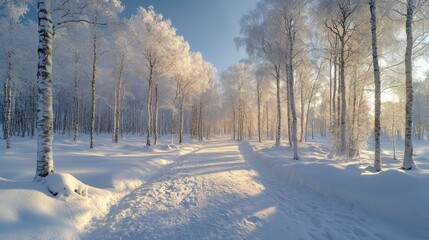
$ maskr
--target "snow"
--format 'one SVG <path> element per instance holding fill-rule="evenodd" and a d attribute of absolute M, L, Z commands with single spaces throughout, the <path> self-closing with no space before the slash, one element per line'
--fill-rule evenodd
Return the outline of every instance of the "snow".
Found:
<path fill-rule="evenodd" d="M 401 161 L 392 159 L 391 143 L 385 138 L 382 147 L 384 151 L 382 158 L 384 162 L 382 172 L 376 173 L 371 165 L 373 160 L 370 151 L 364 151 L 359 159 L 349 159 L 337 160 L 333 159 L 330 153 L 328 140 L 320 139 L 314 143 L 310 143 L 306 146 L 301 146 L 301 161 L 293 161 L 290 147 L 274 148 L 269 144 L 254 144 L 252 150 L 259 154 L 264 163 L 286 181 L 292 184 L 300 184 L 308 187 L 324 196 L 334 196 L 362 209 L 369 213 L 372 218 L 376 217 L 407 233 L 408 237 L 413 236 L 417 239 L 427 239 L 429 235 L 429 204 L 429 192 L 425 191 L 429 183 L 429 172 L 427 168 L 429 161 L 429 150 L 427 142 L 417 142 L 414 151 L 420 155 L 415 159 L 420 170 L 408 171 L 401 170 Z"/>
<path fill-rule="evenodd" d="M 42 180 L 42 184 L 47 186 L 48 191 L 55 196 L 68 198 L 71 194 L 76 194 L 80 196 L 84 196 L 84 197 L 88 196 L 88 186 L 82 183 L 71 175 L 63 173 L 55 173 L 49 175 Z"/>
<path fill-rule="evenodd" d="M 113 204 L 140 185 L 153 174 L 172 163 L 177 154 L 177 150 L 166 148 L 167 144 L 162 145 L 148 149 L 144 148 L 143 140 L 137 137 L 129 137 L 122 143 L 116 145 L 111 143 L 111 137 L 106 135 L 97 137 L 97 145 L 93 150 L 89 150 L 89 138 L 76 142 L 70 141 L 66 136 L 56 135 L 54 143 L 55 174 L 49 176 L 39 183 L 33 182 L 36 163 L 35 159 L 36 147 L 36 141 L 32 139 L 13 138 L 12 149 L 6 149 L 0 159 L 2 166 L 0 170 L 0 220 L 0 239 L 69 239 L 78 238 L 78 234 L 88 225 L 91 219 L 105 216 Z M 180 153 L 185 155 L 188 151 L 192 151 L 199 146 L 195 144 L 189 147 L 185 145 Z M 0 148 L 5 149 L 5 142 L 1 141 Z M 55 197 L 52 193 L 58 193 Z"/>
<path fill-rule="evenodd" d="M 429 183 L 429 149 L 426 142 L 415 143 L 416 162 L 420 169 L 406 172 L 399 170 L 400 161 L 391 159 L 388 141 L 383 140 L 383 172 L 376 173 L 367 165 L 371 159 L 371 150 L 363 152 L 360 159 L 335 159 L 330 153 L 327 139 L 320 139 L 300 146 L 300 161 L 293 160 L 293 150 L 285 146 L 274 148 L 274 142 L 269 141 L 264 143 L 231 141 L 227 135 L 210 141 L 179 145 L 169 144 L 170 138 L 162 139 L 160 146 L 145 148 L 145 137 L 131 136 L 125 138 L 118 144 L 111 143 L 111 137 L 101 135 L 96 138 L 96 147 L 90 150 L 87 139 L 76 142 L 70 141 L 66 136 L 56 135 L 54 143 L 55 174 L 49 176 L 41 182 L 32 182 L 34 175 L 36 142 L 30 139 L 13 139 L 13 146 L 0 157 L 0 213 L 0 239 L 342 239 L 429 239 L 429 194 L 426 190 Z"/>

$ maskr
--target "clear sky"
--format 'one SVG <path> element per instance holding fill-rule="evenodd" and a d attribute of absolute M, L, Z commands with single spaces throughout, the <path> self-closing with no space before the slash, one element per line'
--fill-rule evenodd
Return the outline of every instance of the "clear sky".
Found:
<path fill-rule="evenodd" d="M 253 8 L 258 0 L 122 0 L 125 10 L 124 15 L 128 17 L 135 12 L 138 6 L 142 6 L 146 8 L 152 4 L 156 12 L 161 13 L 166 18 L 171 20 L 179 35 L 182 35 L 190 44 L 192 51 L 200 51 L 203 55 L 205 60 L 209 61 L 218 68 L 218 73 L 224 70 L 231 64 L 236 63 L 241 59 L 246 57 L 245 52 L 241 50 L 237 52 L 233 38 L 239 36 L 239 20 L 249 9 Z"/>

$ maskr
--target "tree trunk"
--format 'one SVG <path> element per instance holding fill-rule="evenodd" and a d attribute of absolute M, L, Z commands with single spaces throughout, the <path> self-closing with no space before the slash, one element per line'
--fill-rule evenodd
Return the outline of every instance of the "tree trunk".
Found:
<path fill-rule="evenodd" d="M 158 141 L 158 123 L 159 107 L 159 103 L 158 86 L 158 82 L 156 82 L 155 85 L 155 109 L 154 124 L 154 145 L 157 145 Z"/>
<path fill-rule="evenodd" d="M 405 143 L 404 152 L 404 157 L 402 167 L 403 169 L 408 170 L 415 168 L 415 164 L 413 160 L 412 127 L 413 103 L 413 89 L 412 82 L 413 84 L 412 75 L 412 54 L 413 42 L 412 27 L 414 11 L 414 0 L 408 0 L 407 3 L 406 28 L 407 43 L 406 45 L 405 62 L 406 84 L 406 95 L 405 118 L 405 130 L 404 145 Z"/>
<path fill-rule="evenodd" d="M 281 113 L 281 105 L 280 86 L 280 71 L 279 67 L 276 66 L 275 68 L 276 88 L 277 106 L 277 124 L 276 135 L 275 146 L 278 147 L 280 146 L 281 136 L 281 118 L 282 120 Z"/>
<path fill-rule="evenodd" d="M 151 109 L 152 101 L 152 97 L 153 79 L 153 67 L 151 66 L 150 65 L 148 82 L 147 99 L 147 139 L 146 146 L 150 146 L 151 144 L 151 138 L 150 140 L 152 129 L 152 113 Z"/>
<path fill-rule="evenodd" d="M 260 81 L 258 81 L 257 84 L 257 96 L 258 114 L 258 142 L 262 142 L 261 133 L 261 90 Z"/>
<path fill-rule="evenodd" d="M 334 67 L 334 76 L 333 80 L 332 99 L 332 117 L 331 121 L 332 121 L 331 125 L 332 129 L 331 134 L 335 133 L 337 129 L 336 118 L 337 120 L 337 110 L 336 112 L 337 106 L 336 107 L 337 89 L 337 53 L 335 52 L 334 55 L 334 63 L 333 61 Z M 334 52 L 335 50 L 336 52 L 336 45 L 335 43 L 335 47 Z M 337 40 L 336 41 L 337 43 Z"/>
<path fill-rule="evenodd" d="M 311 95 L 309 101 L 308 99 L 307 109 L 305 123 L 305 142 L 307 142 L 307 138 L 308 122 L 310 109 L 310 105 L 312 101 L 312 97 Z M 313 133 L 313 125 L 312 128 L 312 139 L 314 134 Z"/>
<path fill-rule="evenodd" d="M 179 144 L 182 144 L 183 142 L 183 136 L 184 120 L 184 108 L 185 94 L 183 94 L 181 100 L 180 106 L 180 110 L 179 129 Z"/>
<path fill-rule="evenodd" d="M 299 142 L 301 142 L 303 141 L 304 127 L 304 117 L 305 109 L 304 104 L 305 106 L 304 99 L 304 87 L 303 80 L 301 77 L 301 81 L 300 98 L 301 98 L 300 101 L 301 112 L 300 115 L 300 127 L 301 129 Z"/>
<path fill-rule="evenodd" d="M 268 106 L 268 102 L 266 102 L 266 138 L 268 141 L 269 137 L 269 117 Z"/>
<path fill-rule="evenodd" d="M 292 142 L 291 129 L 291 115 L 290 104 L 289 87 L 289 83 L 287 79 L 286 86 L 286 95 L 287 113 L 287 124 L 288 138 L 289 146 L 291 147 L 293 146 Z M 288 73 L 287 72 L 287 77 L 289 77 Z M 288 71 L 288 69 L 286 66 L 286 70 Z"/>
<path fill-rule="evenodd" d="M 352 120 L 350 132 L 349 137 L 349 156 L 351 157 L 355 157 L 358 151 L 356 144 L 357 142 L 357 138 L 355 137 L 356 131 L 356 112 L 357 98 L 356 94 L 357 88 L 357 78 L 356 69 L 355 72 L 353 84 L 353 89 L 352 112 Z"/>
<path fill-rule="evenodd" d="M 120 118 L 121 110 L 121 102 L 122 80 L 123 70 L 124 66 L 125 56 L 122 56 L 120 66 L 118 80 L 115 93 L 115 103 L 114 122 L 114 143 L 118 143 L 119 141 Z"/>
<path fill-rule="evenodd" d="M 234 105 L 233 110 L 233 127 L 232 125 L 233 129 L 233 140 L 236 140 L 236 108 Z"/>
<path fill-rule="evenodd" d="M 203 141 L 203 122 L 202 107 L 203 109 L 202 99 L 200 99 L 199 104 L 199 109 L 198 126 L 198 139 L 199 141 Z"/>
<path fill-rule="evenodd" d="M 346 152 L 346 96 L 345 75 L 345 41 L 343 37 L 340 41 L 341 45 L 340 48 L 340 84 L 341 98 L 341 102 L 340 129 L 340 152 L 339 150 L 340 155 L 344 155 Z"/>
<path fill-rule="evenodd" d="M 174 142 L 174 128 L 173 130 L 174 124 L 174 113 L 175 112 L 171 111 L 171 124 L 170 128 L 171 138 L 170 144 L 173 144 Z"/>
<path fill-rule="evenodd" d="M 398 159 L 396 157 L 396 137 L 395 116 L 395 111 L 392 111 L 393 116 L 392 119 L 392 144 L 393 158 L 394 160 Z"/>
<path fill-rule="evenodd" d="M 333 116 L 332 99 L 332 89 L 333 85 L 332 72 L 332 67 L 333 55 L 331 50 L 329 58 L 329 119 L 333 120 Z M 331 124 L 330 128 L 331 134 L 333 131 L 333 127 Z"/>
<path fill-rule="evenodd" d="M 38 139 L 37 150 L 37 164 L 35 180 L 39 180 L 54 172 L 53 150 L 52 146 L 53 138 L 53 117 L 52 94 L 52 42 L 53 28 L 51 16 L 50 0 L 38 0 L 38 20 L 39 38 L 38 55 L 39 59 L 38 63 L 37 82 L 38 88 L 37 113 L 38 111 L 37 119 Z"/>
<path fill-rule="evenodd" d="M 289 72 L 288 70 L 289 78 L 288 76 L 289 88 L 290 106 L 292 121 L 292 132 L 293 150 L 294 154 L 293 158 L 294 160 L 298 160 L 299 159 L 298 152 L 297 129 L 297 120 L 295 107 L 294 94 L 294 85 L 293 64 L 293 45 L 295 38 L 295 34 L 291 28 L 289 30 L 289 47 L 288 66 Z"/>
<path fill-rule="evenodd" d="M 77 77 L 78 69 L 78 64 L 79 60 L 77 52 L 75 55 L 75 60 L 74 79 L 74 106 L 75 110 L 74 117 L 73 123 L 74 121 L 74 129 L 73 140 L 76 141 L 77 141 L 79 132 L 79 111 L 78 84 L 78 75 Z"/>
<path fill-rule="evenodd" d="M 375 145 L 374 156 L 374 167 L 377 172 L 382 171 L 380 154 L 381 152 L 380 139 L 381 123 L 380 125 L 381 107 L 381 86 L 380 71 L 378 57 L 377 34 L 377 28 L 376 9 L 375 0 L 370 0 L 369 4 L 370 4 L 371 21 L 372 43 L 373 64 L 374 72 L 375 96 L 374 124 L 374 136 L 375 140 L 374 147 Z"/>
<path fill-rule="evenodd" d="M 4 132 L 4 136 L 6 140 L 6 148 L 10 148 L 11 141 L 10 136 L 11 138 L 12 118 L 12 61 L 12 55 L 9 51 L 8 56 L 8 61 L 7 74 L 4 87 L 5 89 L 5 101 L 4 105 L 5 109 L 5 119 L 4 123 L 5 125 Z"/>
<path fill-rule="evenodd" d="M 92 71 L 91 92 L 92 105 L 91 106 L 91 120 L 90 141 L 90 148 L 94 148 L 94 138 L 95 124 L 96 104 L 96 70 L 98 58 L 97 57 L 97 31 L 96 26 L 94 26 L 93 41 L 93 52 Z"/>
<path fill-rule="evenodd" d="M 338 96 L 337 95 L 337 77 L 338 71 L 337 66 L 338 66 L 336 62 L 337 62 L 337 58 L 335 55 L 334 62 L 334 70 L 333 89 L 333 94 L 332 105 L 333 117 L 332 121 L 333 131 L 332 133 L 336 133 L 338 125 L 337 124 L 338 113 L 337 110 L 338 106 L 337 105 L 338 101 L 337 100 Z"/>
<path fill-rule="evenodd" d="M 243 121 L 242 106 L 240 97 L 239 96 L 238 113 L 238 140 L 241 141 L 242 141 L 243 127 Z"/>

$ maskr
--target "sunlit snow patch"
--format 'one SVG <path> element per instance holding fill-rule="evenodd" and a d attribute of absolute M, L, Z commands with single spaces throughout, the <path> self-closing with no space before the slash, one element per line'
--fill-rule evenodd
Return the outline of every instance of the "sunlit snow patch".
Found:
<path fill-rule="evenodd" d="M 157 158 L 150 161 L 156 165 L 168 165 L 173 163 L 173 161 L 165 159 L 159 158 Z"/>

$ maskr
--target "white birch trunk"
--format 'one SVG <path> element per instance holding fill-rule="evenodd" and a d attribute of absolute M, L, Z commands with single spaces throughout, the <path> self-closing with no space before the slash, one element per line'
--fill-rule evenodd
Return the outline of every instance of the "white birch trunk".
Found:
<path fill-rule="evenodd" d="M 115 98 L 114 127 L 114 143 L 118 143 L 119 141 L 120 118 L 121 110 L 121 102 L 122 84 L 123 78 L 122 80 L 123 70 L 124 66 L 125 56 L 122 56 L 122 57 L 120 65 L 118 80 L 115 92 Z"/>
<path fill-rule="evenodd" d="M 154 145 L 157 145 L 158 141 L 158 122 L 159 104 L 158 86 L 158 82 L 156 82 L 155 85 L 155 109 L 154 124 Z"/>
<path fill-rule="evenodd" d="M 412 27 L 414 11 L 414 0 L 408 0 L 407 3 L 406 26 L 406 32 L 407 40 L 405 58 L 406 87 L 406 95 L 405 118 L 405 130 L 404 145 L 405 143 L 404 152 L 404 157 L 402 167 L 403 169 L 408 170 L 416 167 L 413 160 L 412 127 L 413 102 L 412 69 L 412 54 L 413 42 Z"/>
<path fill-rule="evenodd" d="M 337 119 L 337 104 L 336 106 L 337 93 L 337 56 L 335 52 L 334 59 L 334 73 L 333 84 L 332 103 L 332 120 L 331 118 L 332 124 L 332 134 L 336 134 L 337 128 L 337 123 L 336 125 Z"/>
<path fill-rule="evenodd" d="M 257 83 L 257 96 L 258 114 L 258 142 L 262 142 L 261 133 L 261 86 L 260 86 L 261 84 L 259 80 Z"/>
<path fill-rule="evenodd" d="M 265 122 L 266 126 L 265 125 L 266 129 L 266 138 L 268 141 L 269 137 L 269 115 L 268 102 L 265 102 L 265 110 L 266 108 L 265 112 L 266 112 L 265 118 L 266 116 L 265 120 L 266 118 Z"/>
<path fill-rule="evenodd" d="M 75 55 L 75 60 L 74 79 L 74 103 L 75 107 L 74 120 L 74 131 L 73 140 L 76 141 L 77 141 L 79 132 L 79 107 L 78 88 L 78 75 L 77 77 L 78 70 L 78 66 L 79 58 L 77 52 Z"/>
<path fill-rule="evenodd" d="M 184 110 L 185 94 L 183 94 L 181 100 L 180 107 L 179 128 L 179 144 L 182 144 L 183 142 L 183 137 L 184 119 Z"/>
<path fill-rule="evenodd" d="M 305 106 L 304 97 L 304 85 L 302 81 L 303 81 L 301 78 L 301 82 L 300 97 L 300 106 L 301 110 L 300 117 L 300 127 L 301 129 L 299 142 L 301 142 L 303 141 L 304 129 L 304 115 L 305 109 L 304 104 Z"/>
<path fill-rule="evenodd" d="M 312 102 L 312 97 L 313 99 L 312 95 L 311 95 L 309 100 L 308 100 L 305 121 L 305 130 L 304 141 L 307 142 L 308 125 L 310 109 L 310 106 Z M 313 138 L 313 133 L 314 135 L 313 130 L 313 125 L 312 128 L 312 140 Z"/>
<path fill-rule="evenodd" d="M 393 116 L 392 117 L 392 146 L 393 154 L 393 158 L 394 160 L 398 159 L 396 157 L 396 137 L 395 120 L 395 111 L 392 111 Z"/>
<path fill-rule="evenodd" d="M 240 97 L 240 93 L 239 95 L 239 99 L 238 110 L 238 140 L 241 141 L 242 141 L 243 135 L 242 137 L 243 133 L 243 114 L 242 105 Z"/>
<path fill-rule="evenodd" d="M 293 146 L 292 142 L 291 131 L 291 117 L 290 104 L 289 87 L 289 82 L 287 79 L 286 84 L 286 95 L 287 113 L 287 119 L 286 117 L 287 122 L 287 126 L 288 138 L 289 146 L 291 147 Z M 287 77 L 289 77 L 288 72 L 288 67 L 286 67 L 286 71 Z"/>
<path fill-rule="evenodd" d="M 277 123 L 276 136 L 275 145 L 276 147 L 280 146 L 281 136 L 281 119 L 282 121 L 281 112 L 281 105 L 280 86 L 280 71 L 279 67 L 276 66 L 275 68 L 276 76 L 275 74 L 276 82 L 276 88 L 277 106 Z"/>
<path fill-rule="evenodd" d="M 6 143 L 6 148 L 10 148 L 11 141 L 10 136 L 11 138 L 12 117 L 12 59 L 12 55 L 9 51 L 8 56 L 8 61 L 7 74 L 5 84 L 5 115 L 5 122 L 4 120 L 5 128 L 4 127 Z"/>
<path fill-rule="evenodd" d="M 341 99 L 340 126 L 340 152 L 339 150 L 340 155 L 345 155 L 346 151 L 346 96 L 345 75 L 345 42 L 344 37 L 340 39 L 341 44 L 340 49 L 340 80 L 340 85 Z"/>
<path fill-rule="evenodd" d="M 146 146 L 150 146 L 151 145 L 151 141 L 150 136 L 151 138 L 152 124 L 152 116 L 151 112 L 152 98 L 153 78 L 153 68 L 154 67 L 150 66 L 150 71 L 148 80 L 147 101 L 147 137 Z"/>
<path fill-rule="evenodd" d="M 91 108 L 91 119 L 90 140 L 90 148 L 94 148 L 94 138 L 95 124 L 96 104 L 96 73 L 97 59 L 98 61 L 97 54 L 97 37 L 96 28 L 94 25 L 93 42 L 93 52 L 92 71 L 91 92 L 91 97 L 92 101 Z"/>
<path fill-rule="evenodd" d="M 292 134 L 293 150 L 294 154 L 293 158 L 294 160 L 298 160 L 299 159 L 298 152 L 297 129 L 297 120 L 295 107 L 294 94 L 294 86 L 293 65 L 293 43 L 295 39 L 295 34 L 292 29 L 289 29 L 289 41 L 288 62 L 288 66 L 289 72 L 288 70 L 289 78 L 288 76 L 289 86 L 290 107 L 291 113 L 292 123 L 291 128 L 292 126 Z"/>
<path fill-rule="evenodd" d="M 375 96 L 374 124 L 374 136 L 375 140 L 374 161 L 374 167 L 377 172 L 382 171 L 381 162 L 381 156 L 380 135 L 381 127 L 380 123 L 381 109 L 381 87 L 380 70 L 378 58 L 377 33 L 377 28 L 376 9 L 375 0 L 370 0 L 369 4 L 370 4 L 371 21 L 372 43 L 373 64 L 374 72 Z"/>
<path fill-rule="evenodd" d="M 198 116 L 199 114 L 198 121 L 198 139 L 199 141 L 203 141 L 203 117 L 202 113 L 203 107 L 202 99 L 200 97 L 199 106 L 199 112 Z M 209 134 L 208 132 L 207 134 Z"/>
<path fill-rule="evenodd" d="M 39 180 L 54 172 L 53 150 L 52 146 L 53 138 L 53 117 L 52 94 L 52 42 L 53 28 L 51 16 L 50 0 L 38 0 L 38 22 L 39 36 L 38 55 L 39 59 L 38 61 L 37 84 L 38 88 L 37 111 L 37 126 L 38 132 L 37 143 L 37 164 L 35 180 Z"/>

